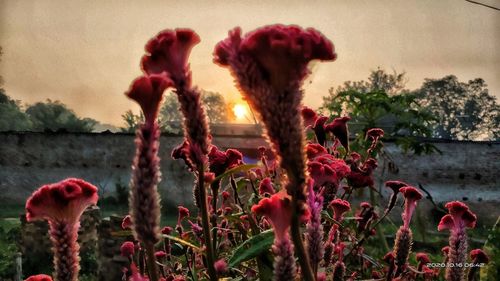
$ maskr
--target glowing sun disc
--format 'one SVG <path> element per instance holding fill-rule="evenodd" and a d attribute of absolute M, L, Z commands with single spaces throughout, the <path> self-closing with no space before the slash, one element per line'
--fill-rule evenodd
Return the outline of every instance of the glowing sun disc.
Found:
<path fill-rule="evenodd" d="M 245 105 L 241 104 L 235 104 L 233 108 L 233 111 L 237 119 L 244 119 L 246 117 L 247 113 L 247 109 Z"/>

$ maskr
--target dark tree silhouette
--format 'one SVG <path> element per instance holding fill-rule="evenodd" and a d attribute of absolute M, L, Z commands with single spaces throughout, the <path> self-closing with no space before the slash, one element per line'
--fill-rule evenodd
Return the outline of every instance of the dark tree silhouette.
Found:
<path fill-rule="evenodd" d="M 426 79 L 421 88 L 416 91 L 419 103 L 427 108 L 436 117 L 436 121 L 432 122 L 434 136 L 439 138 L 465 140 L 498 140 L 500 137 L 500 107 L 496 101 L 496 97 L 489 94 L 485 81 L 479 78 L 471 80 L 467 83 L 458 81 L 456 76 L 451 75 L 438 79 Z"/>
<path fill-rule="evenodd" d="M 97 123 L 98 122 L 90 118 L 80 118 L 70 109 L 64 104 L 58 101 L 47 100 L 46 102 L 39 102 L 30 106 L 26 109 L 26 113 L 29 117 L 32 123 L 32 129 L 35 131 L 42 131 L 49 130 L 54 131 L 65 130 L 71 132 L 91 132 Z"/>

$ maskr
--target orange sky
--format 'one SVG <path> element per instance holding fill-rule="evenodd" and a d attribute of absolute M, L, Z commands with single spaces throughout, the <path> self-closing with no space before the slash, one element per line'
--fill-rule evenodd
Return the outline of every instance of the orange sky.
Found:
<path fill-rule="evenodd" d="M 4 53 L 0 67 L 0 73 L 5 81 L 4 88 L 11 97 L 30 103 L 47 99 L 60 100 L 70 106 L 81 116 L 94 118 L 102 122 L 121 125 L 121 113 L 130 108 L 139 109 L 123 95 L 132 79 L 140 74 L 139 65 L 144 43 L 157 32 L 166 28 L 189 27 L 198 32 L 203 41 L 193 50 L 191 58 L 194 82 L 201 88 L 222 93 L 230 100 L 238 99 L 239 95 L 227 70 L 213 64 L 211 55 L 215 44 L 226 36 L 228 30 L 239 24 L 245 32 L 260 26 L 274 23 L 297 24 L 318 29 L 334 42 L 339 58 L 334 63 L 317 63 L 312 67 L 313 73 L 305 85 L 306 95 L 305 104 L 314 107 L 321 105 L 321 96 L 327 94 L 330 87 L 348 80 L 366 79 L 370 71 L 380 66 L 388 70 L 407 71 L 409 89 L 419 88 L 424 78 L 439 78 L 453 73 L 463 81 L 478 77 L 485 79 L 492 94 L 500 96 L 500 12 L 459 0 L 448 0 L 310 1 L 132 1 L 0 0 L 0 43 Z M 496 0 L 484 0 L 483 3 L 498 4 Z"/>

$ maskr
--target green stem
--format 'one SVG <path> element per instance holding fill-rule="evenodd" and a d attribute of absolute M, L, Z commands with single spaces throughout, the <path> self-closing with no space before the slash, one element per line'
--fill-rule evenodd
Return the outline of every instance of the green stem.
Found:
<path fill-rule="evenodd" d="M 206 254 L 208 273 L 211 281 L 217 281 L 217 275 L 214 266 L 214 253 L 211 241 L 212 241 L 210 227 L 209 217 L 207 204 L 206 187 L 205 189 L 203 174 L 204 176 L 204 169 L 202 165 L 199 165 L 198 170 L 198 184 L 200 207 L 201 215 L 204 238 L 206 249 Z"/>
<path fill-rule="evenodd" d="M 292 210 L 294 210 L 292 215 L 291 232 L 291 236 L 301 269 L 302 276 L 302 280 L 309 281 L 315 281 L 315 277 L 311 266 L 309 260 L 309 258 L 304 246 L 300 229 L 300 223 L 299 208 L 297 200 L 293 198 L 292 201 Z"/>
<path fill-rule="evenodd" d="M 158 281 L 159 279 L 158 270 L 156 262 L 155 252 L 154 245 L 153 243 L 146 243 L 145 246 L 147 258 L 147 264 L 149 275 L 149 280 L 154 281 Z"/>

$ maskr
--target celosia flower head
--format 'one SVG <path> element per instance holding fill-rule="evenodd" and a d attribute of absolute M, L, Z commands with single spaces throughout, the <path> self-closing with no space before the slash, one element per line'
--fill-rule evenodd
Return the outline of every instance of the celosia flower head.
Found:
<path fill-rule="evenodd" d="M 83 180 L 74 178 L 70 178 L 60 182 L 43 186 L 33 193 L 31 197 L 27 200 L 26 207 L 26 217 L 28 221 L 39 220 L 45 219 L 50 221 L 70 223 L 75 223 L 79 221 L 80 217 L 86 208 L 97 203 L 98 198 L 97 187 Z"/>
<path fill-rule="evenodd" d="M 370 128 L 366 133 L 366 137 L 371 139 L 375 141 L 384 136 L 384 132 L 383 129 L 377 128 Z"/>
<path fill-rule="evenodd" d="M 488 263 L 490 259 L 489 258 L 487 254 L 481 249 L 475 249 L 470 252 L 471 261 L 472 259 L 473 263 Z"/>
<path fill-rule="evenodd" d="M 444 206 L 448 209 L 449 213 L 442 218 L 438 226 L 438 230 L 441 231 L 447 229 L 452 231 L 459 232 L 466 228 L 474 228 L 477 220 L 476 215 L 470 211 L 467 205 L 461 202 L 457 201 L 452 201 L 454 202 L 449 202 Z"/>
<path fill-rule="evenodd" d="M 135 245 L 134 243 L 130 241 L 126 241 L 121 245 L 120 250 L 122 256 L 127 257 L 133 256 L 135 252 Z"/>
<path fill-rule="evenodd" d="M 247 34 L 241 39 L 241 31 L 238 27 L 231 31 L 228 38 L 218 43 L 215 49 L 214 55 L 215 55 L 214 61 L 218 64 L 225 66 L 230 65 L 232 60 L 237 59 L 239 52 L 254 59 L 270 84 L 276 89 L 283 89 L 288 85 L 289 81 L 302 79 L 306 73 L 306 68 L 308 63 L 313 60 L 333 60 L 337 57 L 334 51 L 333 44 L 317 31 L 311 28 L 305 30 L 297 26 L 278 25 L 273 25 L 265 26 Z"/>
<path fill-rule="evenodd" d="M 209 161 L 209 167 L 211 172 L 215 173 L 216 177 L 222 174 L 227 170 L 242 164 L 243 155 L 238 150 L 234 149 L 229 149 L 224 152 L 219 150 L 216 146 L 212 146 L 212 147 L 208 155 Z"/>
<path fill-rule="evenodd" d="M 308 159 L 311 160 L 319 156 L 328 154 L 328 152 L 325 147 L 317 143 L 308 143 L 306 146 L 306 154 Z"/>
<path fill-rule="evenodd" d="M 324 116 L 322 116 L 317 118 L 312 128 L 314 130 L 316 137 L 317 140 L 320 145 L 324 145 L 326 140 L 326 137 L 325 124 L 328 120 L 328 117 Z"/>
<path fill-rule="evenodd" d="M 53 279 L 49 276 L 44 274 L 41 274 L 37 275 L 31 276 L 24 281 L 53 281 Z"/>
<path fill-rule="evenodd" d="M 193 47 L 200 42 L 200 38 L 193 30 L 187 29 L 178 29 L 174 30 L 165 30 L 160 32 L 147 43 L 145 47 L 146 54 L 142 58 L 141 63 L 142 69 L 149 74 L 156 74 L 165 72 L 175 84 L 183 82 L 190 84 L 190 72 L 188 62 L 188 58 Z"/>
<path fill-rule="evenodd" d="M 264 195 L 265 193 L 273 195 L 275 192 L 272 182 L 270 178 L 266 177 L 259 183 L 259 193 L 260 195 Z"/>
<path fill-rule="evenodd" d="M 123 218 L 121 226 L 123 230 L 130 229 L 132 227 L 132 223 L 131 216 L 129 215 L 127 215 Z"/>
<path fill-rule="evenodd" d="M 214 267 L 216 271 L 218 274 L 222 274 L 228 271 L 228 266 L 225 260 L 224 259 L 220 259 L 214 263 Z"/>
<path fill-rule="evenodd" d="M 414 187 L 410 186 L 406 186 L 401 188 L 400 189 L 401 194 L 402 193 L 405 198 L 405 202 L 404 211 L 402 214 L 403 224 L 403 228 L 408 229 L 412 215 L 416 207 L 417 203 L 418 200 L 422 199 L 422 194 Z"/>
<path fill-rule="evenodd" d="M 408 186 L 408 184 L 404 182 L 400 181 L 386 181 L 385 184 L 385 186 L 391 189 L 394 193 L 398 193 L 401 188 L 407 186 Z"/>
<path fill-rule="evenodd" d="M 315 123 L 318 117 L 317 113 L 312 109 L 308 107 L 304 106 L 303 105 L 301 112 L 304 123 L 304 126 L 306 129 L 313 126 Z"/>
<path fill-rule="evenodd" d="M 125 94 L 139 104 L 144 114 L 147 124 L 152 124 L 156 120 L 164 92 L 167 88 L 173 85 L 171 80 L 167 77 L 165 73 L 161 73 L 159 74 L 154 74 L 142 76 L 133 81 L 129 89 Z"/>
<path fill-rule="evenodd" d="M 350 117 L 346 116 L 342 117 L 336 118 L 333 121 L 325 126 L 325 130 L 332 133 L 340 142 L 345 149 L 349 151 L 349 134 L 348 130 L 347 123 L 350 119 Z"/>
<path fill-rule="evenodd" d="M 344 214 L 350 210 L 350 204 L 348 201 L 337 198 L 330 202 L 330 206 L 333 208 L 334 212 L 334 219 L 339 222 L 343 220 L 343 218 Z"/>
<path fill-rule="evenodd" d="M 289 228 L 290 228 L 292 215 L 292 204 L 290 196 L 281 190 L 280 192 L 274 194 L 270 197 L 261 199 L 257 205 L 252 206 L 251 211 L 256 214 L 262 215 L 268 219 L 271 223 L 273 227 L 275 235 L 275 240 L 281 241 L 287 237 Z M 306 208 L 301 217 L 303 221 L 307 220 L 309 217 L 309 212 Z"/>
<path fill-rule="evenodd" d="M 169 235 L 172 233 L 173 229 L 173 228 L 169 226 L 166 226 L 162 228 L 161 231 L 162 234 Z"/>

